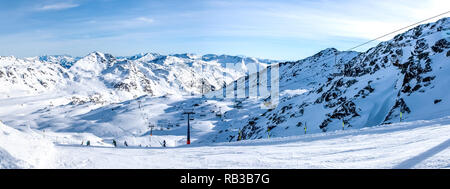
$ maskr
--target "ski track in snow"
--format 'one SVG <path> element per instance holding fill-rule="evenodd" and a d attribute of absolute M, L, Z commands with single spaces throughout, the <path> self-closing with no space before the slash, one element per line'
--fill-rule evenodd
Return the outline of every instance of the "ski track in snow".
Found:
<path fill-rule="evenodd" d="M 56 168 L 238 168 L 325 168 L 450 168 L 450 154 L 448 133 L 450 133 L 450 117 L 432 121 L 418 121 L 356 130 L 340 131 L 323 134 L 314 134 L 302 136 L 256 140 L 208 145 L 195 144 L 191 146 L 186 145 L 170 148 L 155 147 L 151 148 L 115 148 L 102 146 L 90 147 L 75 145 L 57 145 Z"/>

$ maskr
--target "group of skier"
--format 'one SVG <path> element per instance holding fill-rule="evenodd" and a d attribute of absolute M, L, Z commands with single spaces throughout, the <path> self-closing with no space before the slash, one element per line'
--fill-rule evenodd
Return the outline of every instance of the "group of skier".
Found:
<path fill-rule="evenodd" d="M 116 140 L 113 139 L 112 144 L 113 142 L 114 147 L 117 147 L 117 143 Z M 124 142 L 124 146 L 128 147 L 128 144 L 125 140 Z"/>
<path fill-rule="evenodd" d="M 112 143 L 114 146 L 115 147 L 117 147 L 117 141 L 114 139 L 113 138 Z M 164 139 L 163 142 L 161 144 L 162 147 L 166 147 L 166 142 Z M 90 146 L 90 142 L 89 140 L 86 142 L 86 146 Z M 125 140 L 124 142 L 124 146 L 128 147 L 128 144 Z M 82 141 L 81 145 L 84 145 L 84 141 Z"/>

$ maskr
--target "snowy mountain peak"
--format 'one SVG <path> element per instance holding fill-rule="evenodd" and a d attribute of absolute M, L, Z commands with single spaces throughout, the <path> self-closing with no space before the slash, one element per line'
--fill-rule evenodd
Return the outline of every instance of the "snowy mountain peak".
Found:
<path fill-rule="evenodd" d="M 327 48 L 323 50 L 322 50 L 318 53 L 316 53 L 316 55 L 321 54 L 325 55 L 330 54 L 334 54 L 340 52 L 335 48 Z"/>
<path fill-rule="evenodd" d="M 126 57 L 120 57 L 121 59 L 134 60 L 147 61 L 151 61 L 160 56 L 162 55 L 155 53 L 140 53 L 132 56 Z"/>
<path fill-rule="evenodd" d="M 0 65 L 12 64 L 18 60 L 15 56 L 0 56 Z"/>
<path fill-rule="evenodd" d="M 307 58 L 313 59 L 317 61 L 317 60 L 333 58 L 334 61 L 334 57 L 338 55 L 343 52 L 336 50 L 338 49 L 332 48 L 328 48 L 323 50 L 322 50 L 312 56 Z"/>
<path fill-rule="evenodd" d="M 197 59 L 201 57 L 197 55 L 192 53 L 185 53 L 181 54 L 173 54 L 169 56 L 179 57 L 177 58 L 192 59 Z"/>
<path fill-rule="evenodd" d="M 83 59 L 87 58 L 88 59 L 95 60 L 96 58 L 98 62 L 102 62 L 103 63 L 113 61 L 117 60 L 116 59 L 113 55 L 105 53 L 97 52 L 99 51 L 95 51 L 82 58 Z"/>
<path fill-rule="evenodd" d="M 79 58 L 77 57 L 75 58 L 69 55 L 43 55 L 45 56 L 40 56 L 33 59 L 36 59 L 43 62 L 47 62 L 57 64 L 59 64 L 65 68 L 70 68 Z"/>

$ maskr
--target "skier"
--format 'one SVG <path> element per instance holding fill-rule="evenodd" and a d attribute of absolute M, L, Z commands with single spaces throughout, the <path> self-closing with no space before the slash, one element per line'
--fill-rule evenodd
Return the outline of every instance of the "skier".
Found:
<path fill-rule="evenodd" d="M 113 143 L 114 147 L 117 147 L 117 143 L 113 138 Z"/>
<path fill-rule="evenodd" d="M 86 144 L 88 146 L 90 146 L 90 141 L 88 140 Z"/>
<path fill-rule="evenodd" d="M 126 141 L 125 140 L 124 144 L 127 148 L 128 146 L 128 145 Z"/>
<path fill-rule="evenodd" d="M 166 147 L 166 141 L 164 139 L 163 143 L 163 147 Z"/>

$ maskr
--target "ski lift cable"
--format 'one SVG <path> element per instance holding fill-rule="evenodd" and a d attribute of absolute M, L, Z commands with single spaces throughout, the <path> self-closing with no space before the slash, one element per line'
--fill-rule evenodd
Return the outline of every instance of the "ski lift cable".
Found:
<path fill-rule="evenodd" d="M 420 21 L 409 25 L 396 30 L 383 35 L 371 40 L 370 40 L 366 42 L 351 48 L 348 50 L 346 51 L 349 51 L 357 48 L 382 38 L 395 33 L 400 31 L 414 26 L 427 21 L 444 15 L 450 13 L 450 11 L 446 11 L 446 12 L 436 15 Z"/>
<path fill-rule="evenodd" d="M 446 11 L 446 12 L 433 16 L 423 20 L 417 22 L 401 28 L 388 33 L 380 36 L 371 40 L 365 42 L 348 49 L 348 50 L 345 51 L 351 51 L 355 49 L 370 43 L 377 40 L 385 37 L 400 31 L 404 30 L 422 23 L 430 20 L 444 15 L 450 13 L 450 11 Z M 328 58 L 321 61 L 319 62 L 324 62 L 331 58 L 331 57 Z M 336 57 L 336 56 L 337 55 L 333 56 Z"/>
<path fill-rule="evenodd" d="M 365 42 L 357 45 L 353 47 L 346 50 L 347 51 L 351 51 L 355 49 L 380 39 L 395 33 L 409 28 L 417 25 L 430 20 L 447 14 L 450 13 L 450 11 L 447 11 L 442 13 L 425 19 L 414 23 L 409 25 L 393 31 L 380 36 Z M 322 63 L 329 60 L 329 59 L 337 57 L 336 52 L 334 56 L 330 56 L 327 58 L 321 61 L 315 62 L 318 63 Z M 346 52 L 344 51 L 343 51 L 341 52 Z"/>

